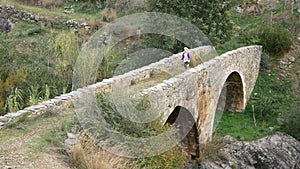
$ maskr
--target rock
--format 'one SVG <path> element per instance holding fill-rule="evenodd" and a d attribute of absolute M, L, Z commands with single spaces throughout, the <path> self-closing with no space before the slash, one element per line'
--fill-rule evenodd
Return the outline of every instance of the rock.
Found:
<path fill-rule="evenodd" d="M 293 63 L 294 61 L 295 63 L 295 57 L 291 56 L 288 56 L 288 60 Z"/>
<path fill-rule="evenodd" d="M 7 33 L 11 31 L 13 27 L 13 23 L 7 18 L 0 18 L 0 32 L 6 32 Z"/>
<path fill-rule="evenodd" d="M 75 134 L 71 133 L 67 133 L 67 137 L 70 139 L 76 139 L 77 138 Z"/>
<path fill-rule="evenodd" d="M 279 118 L 276 119 L 278 125 L 284 125 L 285 124 L 283 119 Z"/>
<path fill-rule="evenodd" d="M 220 169 L 225 167 L 223 166 L 229 166 L 232 168 L 243 168 L 247 169 L 256 168 L 261 168 L 288 169 L 292 168 L 296 169 L 300 168 L 300 159 L 299 161 L 300 153 L 300 142 L 294 138 L 286 134 L 282 133 L 276 133 L 276 134 L 254 141 L 248 142 L 244 142 L 238 141 L 226 146 L 218 151 L 218 154 L 220 159 L 216 161 L 208 161 L 204 162 L 199 166 L 205 166 L 205 168 L 209 168 Z"/>
<path fill-rule="evenodd" d="M 237 141 L 238 140 L 233 137 L 229 135 L 227 135 L 225 136 L 224 137 L 222 141 L 227 144 L 229 144 Z"/>
<path fill-rule="evenodd" d="M 282 60 L 279 62 L 279 68 L 282 69 L 286 69 L 288 64 L 288 63 Z"/>
<path fill-rule="evenodd" d="M 0 126 L 4 126 L 5 123 L 0 122 Z"/>
<path fill-rule="evenodd" d="M 21 113 L 17 112 L 13 113 L 9 113 L 5 115 L 4 116 L 4 117 L 14 119 L 12 118 L 16 118 L 22 115 Z"/>
<path fill-rule="evenodd" d="M 71 146 L 73 146 L 75 144 L 76 140 L 77 139 L 67 139 L 64 141 L 66 145 Z"/>
<path fill-rule="evenodd" d="M 268 130 L 269 132 L 273 132 L 275 128 L 273 127 L 269 127 Z"/>
<path fill-rule="evenodd" d="M 9 120 L 9 118 L 4 116 L 0 116 L 0 122 L 8 122 Z"/>

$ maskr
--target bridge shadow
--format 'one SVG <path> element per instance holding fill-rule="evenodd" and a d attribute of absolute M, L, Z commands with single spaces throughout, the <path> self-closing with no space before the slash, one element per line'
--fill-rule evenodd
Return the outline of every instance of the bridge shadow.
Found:
<path fill-rule="evenodd" d="M 186 108 L 179 106 L 177 106 L 170 115 L 167 120 L 165 124 L 166 125 L 171 125 L 171 126 L 176 128 L 183 137 L 183 138 L 179 145 L 185 153 L 189 155 L 191 159 L 195 159 L 195 158 L 199 157 L 199 136 L 197 127 L 197 123 L 196 123 L 194 118 L 190 112 Z"/>

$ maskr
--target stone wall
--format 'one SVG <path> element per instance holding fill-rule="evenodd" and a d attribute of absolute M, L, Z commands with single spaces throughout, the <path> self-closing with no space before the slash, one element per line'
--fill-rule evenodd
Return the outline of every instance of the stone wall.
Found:
<path fill-rule="evenodd" d="M 14 23 L 15 23 L 20 20 L 27 22 L 30 22 L 35 23 L 33 22 L 38 22 L 44 19 L 44 18 L 38 15 L 35 15 L 27 11 L 23 10 L 19 10 L 13 6 L 7 5 L 3 5 L 5 6 L 0 5 L 0 13 L 3 17 L 5 15 Z"/>
<path fill-rule="evenodd" d="M 7 23 L 7 19 L 11 25 L 20 21 L 31 23 L 42 23 L 46 26 L 48 26 L 58 28 L 74 28 L 76 29 L 81 28 L 90 29 L 90 26 L 85 22 L 77 22 L 76 20 L 72 19 L 68 20 L 62 19 L 54 19 L 56 20 L 47 19 L 44 17 L 25 10 L 21 10 L 13 6 L 7 5 L 0 5 L 0 23 L 2 19 L 3 21 L 4 19 Z M 2 27 L 4 26 L 0 26 L 0 32 Z M 11 31 L 11 29 L 8 30 Z"/>
<path fill-rule="evenodd" d="M 181 58 L 181 53 L 163 59 L 158 62 L 149 65 L 129 72 L 122 75 L 116 76 L 109 79 L 106 79 L 98 83 L 81 88 L 66 94 L 61 95 L 47 101 L 42 102 L 36 105 L 31 106 L 17 112 L 12 112 L 0 117 L 0 128 L 4 126 L 5 123 L 22 115 L 25 113 L 29 113 L 31 116 L 38 115 L 48 112 L 55 112 L 59 113 L 67 109 L 72 105 L 74 101 L 78 100 L 78 98 L 82 93 L 87 92 L 96 92 L 94 93 L 106 92 L 111 93 L 113 84 L 120 82 L 125 86 L 130 86 L 133 82 L 136 83 L 142 80 L 144 80 L 150 77 L 153 71 L 158 70 L 163 70 L 168 72 L 172 72 L 172 70 L 176 69 L 182 65 Z M 198 54 L 204 55 L 212 53 L 215 51 L 213 47 L 209 46 L 205 46 L 203 47 L 199 47 L 191 50 Z"/>

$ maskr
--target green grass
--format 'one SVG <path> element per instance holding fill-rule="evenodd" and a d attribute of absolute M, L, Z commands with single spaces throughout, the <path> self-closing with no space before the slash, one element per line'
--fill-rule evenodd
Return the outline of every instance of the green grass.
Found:
<path fill-rule="evenodd" d="M 274 73 L 267 74 L 269 73 L 260 72 L 259 76 L 257 80 L 256 85 L 253 91 L 244 113 L 239 114 L 230 112 L 224 112 L 220 122 L 215 133 L 216 135 L 221 136 L 230 135 L 238 139 L 243 140 L 252 140 L 256 139 L 272 134 L 276 131 L 285 131 L 285 127 L 277 124 L 276 119 L 278 118 L 282 118 L 283 112 L 290 110 L 292 96 L 290 91 L 289 91 L 291 84 L 283 79 L 279 79 Z M 253 115 L 252 106 L 254 106 L 254 116 L 256 120 L 256 127 L 255 127 Z M 270 132 L 269 127 L 274 127 L 274 131 Z"/>
<path fill-rule="evenodd" d="M 257 127 L 255 127 L 254 122 L 252 118 L 252 114 L 250 112 L 246 112 L 242 114 L 240 114 L 229 112 L 224 112 L 221 120 L 217 129 L 217 133 L 221 136 L 230 135 L 240 140 L 252 140 L 258 138 L 260 138 L 269 134 L 268 129 L 269 124 L 267 122 L 263 121 L 258 121 L 257 123 Z"/>
<path fill-rule="evenodd" d="M 66 147 L 64 143 L 65 138 L 66 139 L 68 131 L 69 132 L 70 132 L 72 127 L 76 125 L 77 125 L 77 119 L 75 118 L 70 118 L 72 119 L 62 120 L 59 123 L 59 125 L 48 131 L 47 131 L 40 136 L 42 137 L 40 137 L 33 142 L 35 142 L 34 146 L 30 147 L 34 150 L 42 151 L 43 150 L 47 147 L 51 146 L 52 147 L 58 147 L 63 149 Z"/>

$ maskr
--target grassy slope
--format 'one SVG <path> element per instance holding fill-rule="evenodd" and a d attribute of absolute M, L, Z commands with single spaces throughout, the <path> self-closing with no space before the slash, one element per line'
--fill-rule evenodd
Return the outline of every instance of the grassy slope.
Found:
<path fill-rule="evenodd" d="M 271 58 L 263 58 L 264 64 L 261 66 L 261 70 L 254 89 L 245 111 L 243 114 L 237 114 L 229 112 L 224 112 L 215 134 L 218 137 L 227 135 L 231 135 L 241 140 L 253 140 L 272 134 L 277 131 L 286 131 L 285 127 L 278 124 L 277 119 L 284 119 L 286 115 L 293 111 L 298 111 L 292 108 L 294 104 L 300 104 L 300 100 L 297 100 L 299 92 L 299 84 L 300 74 L 299 57 L 300 51 L 296 41 L 292 50 L 283 56 L 268 56 Z M 246 30 L 247 31 L 251 30 L 257 31 L 258 26 L 268 23 L 270 19 L 268 10 L 264 14 L 257 17 L 250 18 L 233 14 L 233 20 L 238 24 L 240 31 Z M 279 60 L 289 55 L 296 57 L 296 62 L 292 64 L 292 66 L 286 70 L 279 69 Z M 222 52 L 236 47 L 244 46 L 235 38 L 220 47 Z M 287 12 L 280 13 L 281 8 L 274 12 L 275 17 L 273 19 L 281 18 L 283 17 L 290 18 L 290 16 L 284 16 Z M 251 43 L 256 43 L 255 38 L 249 42 Z M 252 106 L 254 106 L 254 116 L 253 113 Z M 256 121 L 256 128 L 254 122 L 254 117 Z M 280 23 L 283 24 L 287 23 Z"/>

